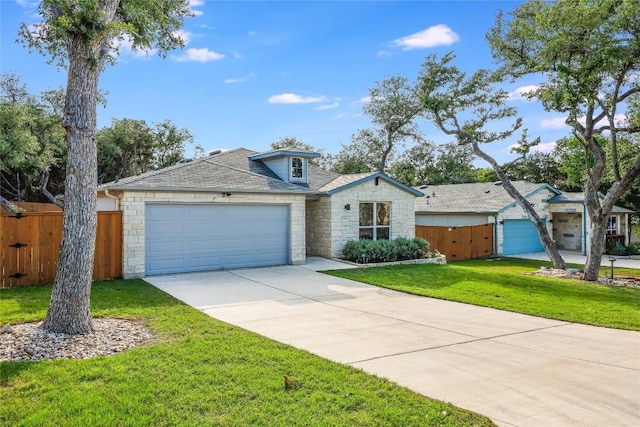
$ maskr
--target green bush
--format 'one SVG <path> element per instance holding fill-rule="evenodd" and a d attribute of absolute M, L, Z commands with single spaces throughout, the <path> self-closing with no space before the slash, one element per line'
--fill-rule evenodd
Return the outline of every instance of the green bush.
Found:
<path fill-rule="evenodd" d="M 393 240 L 379 240 L 375 241 L 366 239 L 348 241 L 343 248 L 343 254 L 346 259 L 353 262 L 364 263 L 368 263 L 391 262 L 399 260 L 421 259 L 429 257 L 429 244 L 426 240 L 419 238 L 410 239 L 401 237 Z"/>
<path fill-rule="evenodd" d="M 640 247 L 638 244 L 630 243 L 631 244 L 627 245 L 626 250 L 627 254 L 632 255 L 636 255 L 640 254 Z"/>

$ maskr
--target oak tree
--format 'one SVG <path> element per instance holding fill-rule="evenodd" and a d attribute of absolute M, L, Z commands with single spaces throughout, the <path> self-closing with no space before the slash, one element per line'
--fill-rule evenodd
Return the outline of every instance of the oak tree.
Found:
<path fill-rule="evenodd" d="M 507 15 L 500 13 L 493 28 L 487 35 L 494 57 L 502 67 L 502 72 L 516 78 L 526 75 L 540 76 L 545 80 L 530 96 L 540 101 L 546 110 L 565 114 L 565 122 L 584 149 L 586 162 L 581 167 L 587 172 L 584 186 L 585 202 L 591 225 L 589 233 L 590 238 L 584 279 L 594 281 L 598 279 L 601 256 L 604 250 L 608 218 L 616 202 L 633 184 L 640 173 L 640 146 L 636 145 L 634 160 L 625 168 L 621 167 L 617 140 L 622 134 L 631 135 L 640 132 L 640 124 L 632 109 L 628 109 L 626 117 L 622 115 L 631 102 L 637 99 L 640 88 L 640 25 L 639 0 L 560 0 L 552 2 L 541 0 L 529 0 Z M 599 189 L 604 178 L 607 164 L 611 165 L 615 180 L 604 196 L 600 198 Z M 598 135 L 607 135 L 611 146 L 608 154 Z"/>
<path fill-rule="evenodd" d="M 517 109 L 504 105 L 508 95 L 506 91 L 496 86 L 501 80 L 499 76 L 487 70 L 478 70 L 469 77 L 454 65 L 454 55 L 450 53 L 440 58 L 432 54 L 426 58 L 420 74 L 421 86 L 421 100 L 428 117 L 444 134 L 456 136 L 458 144 L 471 147 L 475 155 L 489 163 L 502 183 L 504 189 L 527 214 L 530 220 L 536 227 L 545 251 L 555 268 L 565 269 L 566 265 L 540 217 L 531 204 L 514 186 L 506 173 L 493 157 L 480 147 L 485 144 L 508 139 L 518 132 L 522 126 L 522 119 L 517 116 Z M 523 130 L 519 145 L 526 146 L 536 143 L 527 140 L 527 132 Z M 494 130 L 506 121 L 508 125 L 502 130 Z"/>
<path fill-rule="evenodd" d="M 97 221 L 96 204 L 97 193 L 96 112 L 99 78 L 107 63 L 116 61 L 119 46 L 124 41 L 130 41 L 133 50 L 155 50 L 164 56 L 169 50 L 184 44 L 178 33 L 186 16 L 190 15 L 188 0 L 43 0 L 37 9 L 43 21 L 34 26 L 21 25 L 20 35 L 28 47 L 46 55 L 66 68 L 68 74 L 65 100 L 64 121 L 67 143 L 67 156 L 65 190 L 65 203 L 62 241 L 50 305 L 42 327 L 47 330 L 72 334 L 93 332 L 90 310 L 90 296 Z"/>

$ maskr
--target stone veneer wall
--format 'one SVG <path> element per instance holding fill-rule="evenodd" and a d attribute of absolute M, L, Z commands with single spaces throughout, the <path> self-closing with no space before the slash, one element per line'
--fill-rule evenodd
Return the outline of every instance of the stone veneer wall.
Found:
<path fill-rule="evenodd" d="M 575 216 L 579 218 L 581 234 L 580 238 L 583 254 L 588 250 L 590 240 L 589 236 L 590 220 L 583 204 L 579 203 L 553 203 L 548 206 L 554 221 L 553 226 L 557 231 L 559 233 L 563 233 L 563 223 L 558 222 L 557 219 L 559 214 L 571 213 Z M 586 215 L 586 225 L 583 216 Z"/>
<path fill-rule="evenodd" d="M 553 239 L 553 224 L 548 220 L 551 219 L 551 214 L 549 211 L 549 205 L 546 201 L 554 195 L 556 194 L 547 189 L 544 189 L 539 191 L 527 198 L 529 202 L 534 204 L 534 209 L 541 219 L 546 219 L 546 227 L 549 234 Z M 498 214 L 498 223 L 503 220 L 518 219 L 529 219 L 528 215 L 518 204 Z M 497 226 L 497 234 L 496 251 L 499 255 L 503 253 L 504 241 L 504 232 L 502 224 Z"/>
<path fill-rule="evenodd" d="M 375 186 L 375 178 L 361 184 L 336 193 L 330 196 L 331 236 L 331 245 L 330 256 L 337 258 L 343 257 L 342 250 L 345 243 L 350 240 L 357 240 L 359 236 L 359 202 L 391 202 L 391 238 L 404 237 L 411 238 L 415 237 L 415 196 L 381 179 L 379 181 L 379 185 Z M 346 204 L 350 204 L 350 210 L 345 209 Z"/>
<path fill-rule="evenodd" d="M 224 197 L 218 193 L 157 192 L 149 191 L 125 191 L 122 197 L 121 202 L 123 213 L 123 274 L 124 278 L 141 277 L 145 276 L 145 206 L 146 202 L 163 203 L 208 203 L 212 204 L 225 203 L 239 204 L 246 203 L 285 204 L 290 205 L 290 224 L 291 248 L 290 259 L 292 264 L 304 264 L 306 257 L 305 226 L 305 195 L 259 194 L 234 194 L 229 197 Z"/>
<path fill-rule="evenodd" d="M 329 196 L 323 196 L 317 199 L 308 199 L 306 202 L 306 234 L 307 256 L 319 256 L 327 258 L 331 258 L 331 202 Z"/>

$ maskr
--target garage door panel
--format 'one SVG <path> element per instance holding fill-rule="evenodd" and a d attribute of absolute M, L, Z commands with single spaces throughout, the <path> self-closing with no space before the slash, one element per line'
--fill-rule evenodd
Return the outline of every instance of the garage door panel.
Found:
<path fill-rule="evenodd" d="M 504 220 L 503 229 L 503 255 L 510 255 L 522 253 L 539 252 L 544 250 L 539 235 L 535 226 L 530 220 Z"/>
<path fill-rule="evenodd" d="M 162 205 L 148 204 L 146 211 L 146 274 L 151 275 L 178 272 L 199 271 L 285 264 L 288 260 L 289 236 L 289 207 L 281 205 Z"/>

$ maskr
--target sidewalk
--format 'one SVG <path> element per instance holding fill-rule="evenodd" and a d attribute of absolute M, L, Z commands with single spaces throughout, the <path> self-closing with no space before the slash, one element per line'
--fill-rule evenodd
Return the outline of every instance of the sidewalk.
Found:
<path fill-rule="evenodd" d="M 620 267 L 640 269 L 640 259 L 631 259 L 627 257 L 621 257 L 615 256 L 616 260 L 614 263 L 614 267 Z M 586 256 L 577 253 L 565 252 L 561 252 L 562 257 L 567 263 L 580 264 L 584 266 L 586 263 Z M 535 253 L 527 253 L 512 255 L 508 257 L 548 261 L 549 259 L 545 252 L 537 252 Z M 610 266 L 611 264 L 608 255 L 603 255 L 601 266 Z"/>

